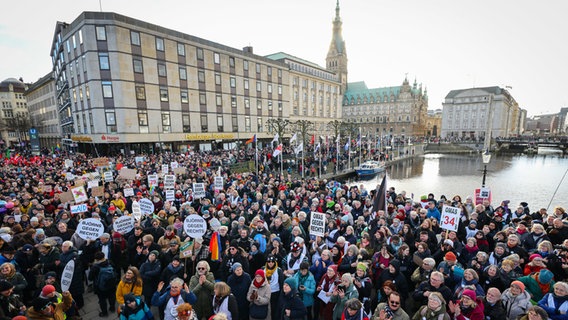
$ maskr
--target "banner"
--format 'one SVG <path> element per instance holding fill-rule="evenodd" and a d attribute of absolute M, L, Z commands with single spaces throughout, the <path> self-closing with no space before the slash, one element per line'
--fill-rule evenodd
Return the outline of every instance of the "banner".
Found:
<path fill-rule="evenodd" d="M 184 230 L 187 235 L 192 238 L 200 238 L 206 233 L 207 229 L 207 224 L 204 218 L 196 214 L 188 215 L 184 221 Z"/>
<path fill-rule="evenodd" d="M 129 216 L 121 216 L 113 222 L 113 227 L 114 231 L 118 232 L 123 235 L 131 231 L 134 227 L 135 222 L 133 217 Z"/>
<path fill-rule="evenodd" d="M 164 188 L 167 189 L 174 189 L 175 185 L 175 175 L 165 175 L 164 178 Z"/>
<path fill-rule="evenodd" d="M 223 190 L 224 181 L 222 176 L 216 176 L 214 179 L 214 189 L 217 190 Z"/>
<path fill-rule="evenodd" d="M 310 221 L 309 234 L 311 235 L 323 237 L 325 233 L 325 214 L 317 212 L 312 212 Z"/>
<path fill-rule="evenodd" d="M 77 203 L 86 202 L 88 199 L 88 197 L 83 186 L 79 186 L 79 187 L 72 188 L 71 190 L 75 203 Z"/>
<path fill-rule="evenodd" d="M 71 213 L 74 214 L 82 213 L 88 211 L 87 205 L 85 204 L 78 204 L 80 205 L 75 205 L 71 206 Z"/>
<path fill-rule="evenodd" d="M 77 228 L 75 233 L 77 233 L 79 237 L 85 240 L 95 240 L 99 238 L 104 232 L 104 225 L 98 220 L 94 218 L 89 218 L 87 219 L 81 220 Z"/>
<path fill-rule="evenodd" d="M 74 260 L 70 260 L 65 266 L 65 267 L 61 276 L 61 288 L 62 292 L 69 291 L 69 288 L 72 282 L 75 267 L 75 263 Z"/>
<path fill-rule="evenodd" d="M 193 183 L 193 193 L 194 199 L 198 199 L 205 198 L 206 196 L 206 192 L 204 183 Z"/>
<path fill-rule="evenodd" d="M 155 208 L 154 207 L 154 203 L 150 200 L 146 198 L 144 198 L 139 201 L 140 209 L 141 213 L 144 214 L 149 215 L 153 214 Z"/>
<path fill-rule="evenodd" d="M 461 209 L 459 208 L 444 205 L 442 208 L 440 226 L 443 229 L 451 231 L 457 231 L 459 226 Z"/>

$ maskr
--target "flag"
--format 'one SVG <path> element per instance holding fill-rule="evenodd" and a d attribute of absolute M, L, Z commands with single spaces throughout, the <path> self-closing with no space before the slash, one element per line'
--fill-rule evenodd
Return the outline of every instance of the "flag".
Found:
<path fill-rule="evenodd" d="M 373 200 L 373 205 L 372 214 L 375 215 L 377 211 L 382 210 L 386 213 L 388 212 L 387 209 L 386 205 L 387 203 L 386 199 L 387 183 L 386 178 L 387 180 L 386 173 L 380 185 L 376 191 Z"/>
<path fill-rule="evenodd" d="M 283 145 L 281 144 L 279 144 L 275 149 L 272 156 L 275 157 L 277 157 L 280 153 L 281 155 Z"/>
<path fill-rule="evenodd" d="M 311 144 L 313 145 L 315 142 L 315 135 L 316 134 L 312 135 L 310 143 Z"/>
<path fill-rule="evenodd" d="M 218 261 L 221 257 L 221 241 L 218 232 L 214 232 L 211 238 L 209 245 L 209 249 L 211 253 L 211 260 L 214 261 Z"/>
<path fill-rule="evenodd" d="M 254 143 L 256 142 L 256 135 L 257 134 L 253 135 L 253 137 L 249 139 L 245 142 L 245 144 Z"/>
<path fill-rule="evenodd" d="M 297 137 L 297 135 L 295 132 L 294 134 L 290 140 L 289 142 L 290 144 L 295 141 L 296 141 Z"/>
<path fill-rule="evenodd" d="M 279 138 L 279 134 L 277 132 L 273 139 L 271 143 L 275 142 L 278 143 Z"/>
<path fill-rule="evenodd" d="M 350 146 L 350 141 L 348 140 L 344 147 L 344 150 L 347 151 L 349 150 Z"/>
<path fill-rule="evenodd" d="M 361 135 L 359 134 L 357 138 L 356 144 L 357 146 L 361 146 Z"/>
<path fill-rule="evenodd" d="M 318 142 L 319 143 L 315 146 L 314 150 L 314 154 L 316 154 L 320 148 L 320 143 Z"/>
<path fill-rule="evenodd" d="M 336 143 L 339 143 L 340 141 L 340 135 L 339 133 L 336 139 Z"/>
<path fill-rule="evenodd" d="M 303 151 L 303 143 L 300 143 L 294 150 L 295 153 L 297 154 L 302 151 Z"/>

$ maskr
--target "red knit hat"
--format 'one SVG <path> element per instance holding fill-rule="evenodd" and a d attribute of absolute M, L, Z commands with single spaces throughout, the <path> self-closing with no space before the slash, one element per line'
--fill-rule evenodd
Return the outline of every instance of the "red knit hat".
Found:
<path fill-rule="evenodd" d="M 465 289 L 462 294 L 462 297 L 465 296 L 469 297 L 471 300 L 475 301 L 477 297 L 475 291 L 469 289 Z"/>
<path fill-rule="evenodd" d="M 445 254 L 444 258 L 449 261 L 457 261 L 457 259 L 456 255 L 452 252 L 450 251 Z"/>
<path fill-rule="evenodd" d="M 56 291 L 55 287 L 52 285 L 45 285 L 42 290 L 42 295 L 45 296 L 46 296 Z"/>

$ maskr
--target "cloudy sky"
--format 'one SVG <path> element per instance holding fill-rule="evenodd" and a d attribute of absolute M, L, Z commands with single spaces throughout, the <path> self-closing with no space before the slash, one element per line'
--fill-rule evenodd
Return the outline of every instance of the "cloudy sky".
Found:
<path fill-rule="evenodd" d="M 511 86 L 510 91 L 522 108 L 527 109 L 529 116 L 557 112 L 568 104 L 568 25 L 565 21 L 568 10 L 568 0 L 531 1 L 525 0 L 479 0 L 473 1 L 451 0 L 341 0 L 340 5 L 349 62 L 349 81 L 365 81 L 370 88 L 400 85 L 407 73 L 411 83 L 415 79 L 429 90 L 429 109 L 440 108 L 444 97 L 450 90 L 486 86 Z M 256 54 L 265 55 L 282 51 L 325 66 L 325 57 L 331 40 L 332 20 L 335 14 L 335 0 L 207 0 L 171 0 L 167 1 L 145 0 L 128 1 L 124 0 L 32 0 L 28 1 L 11 1 L 3 6 L 3 16 L 0 22 L 0 78 L 23 77 L 26 82 L 33 82 L 51 70 L 49 52 L 56 21 L 72 22 L 82 11 L 100 11 L 112 11 L 237 48 L 252 45 Z"/>

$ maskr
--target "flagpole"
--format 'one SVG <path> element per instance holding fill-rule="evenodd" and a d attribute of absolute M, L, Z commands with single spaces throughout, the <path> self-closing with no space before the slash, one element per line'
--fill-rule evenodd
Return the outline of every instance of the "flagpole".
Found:
<path fill-rule="evenodd" d="M 361 166 L 362 149 L 362 142 L 361 127 L 359 127 L 359 137 L 358 141 L 359 149 L 359 166 Z"/>
<path fill-rule="evenodd" d="M 348 168 L 351 169 L 352 167 L 351 160 L 350 145 L 351 141 L 351 137 L 349 135 L 348 146 Z"/>
<path fill-rule="evenodd" d="M 319 177 L 321 180 L 322 172 L 322 160 L 321 149 L 321 145 L 318 150 L 319 156 Z"/>
<path fill-rule="evenodd" d="M 336 136 L 336 174 L 340 172 L 338 172 L 339 160 L 339 142 L 340 138 L 339 134 L 337 138 Z"/>
<path fill-rule="evenodd" d="M 257 177 L 259 175 L 258 162 L 258 139 L 255 134 L 255 163 L 256 173 Z"/>

